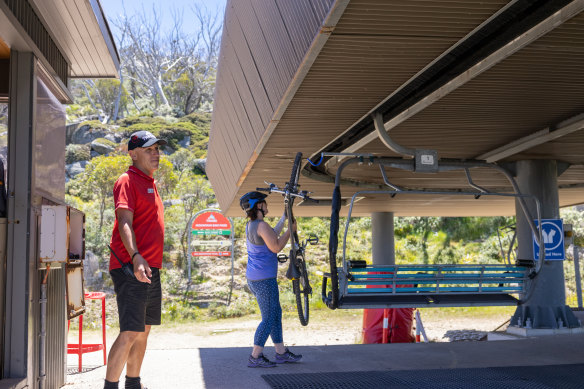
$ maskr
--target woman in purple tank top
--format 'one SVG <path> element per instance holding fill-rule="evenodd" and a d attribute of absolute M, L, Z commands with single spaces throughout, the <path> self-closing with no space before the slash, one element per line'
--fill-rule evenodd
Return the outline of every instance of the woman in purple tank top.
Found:
<path fill-rule="evenodd" d="M 249 219 L 246 230 L 248 261 L 246 275 L 249 287 L 255 296 L 261 312 L 262 320 L 255 333 L 253 350 L 248 360 L 248 367 L 274 367 L 277 363 L 298 362 L 303 356 L 291 353 L 288 348 L 284 346 L 282 334 L 282 312 L 279 300 L 279 293 L 277 281 L 277 253 L 284 248 L 290 237 L 290 228 L 280 235 L 286 219 L 284 215 L 273 229 L 264 219 L 268 212 L 268 207 L 265 199 L 268 195 L 258 192 L 250 192 L 241 197 L 240 204 Z M 263 349 L 268 337 L 272 338 L 276 351 L 274 363 L 264 356 Z M 293 231 L 297 230 L 295 222 L 291 227 Z"/>

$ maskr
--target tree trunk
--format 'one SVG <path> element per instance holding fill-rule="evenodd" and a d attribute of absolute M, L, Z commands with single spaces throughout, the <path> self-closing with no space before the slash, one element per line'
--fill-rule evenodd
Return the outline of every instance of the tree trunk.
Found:
<path fill-rule="evenodd" d="M 170 105 L 168 100 L 163 90 L 162 85 L 162 81 L 159 76 L 158 82 L 156 84 L 157 93 L 159 94 L 162 100 L 163 104 L 167 106 L 168 107 L 170 107 Z"/>
<path fill-rule="evenodd" d="M 105 203 L 106 197 L 104 196 L 103 195 L 100 204 L 100 218 L 99 227 L 99 231 L 101 234 L 103 227 L 103 223 L 105 207 Z"/>
<path fill-rule="evenodd" d="M 120 102 L 123 90 L 123 74 L 124 73 L 120 72 L 120 83 L 118 87 L 118 91 L 114 105 L 114 111 L 112 116 L 110 119 L 114 122 L 117 120 L 118 116 Z"/>
<path fill-rule="evenodd" d="M 85 93 L 85 94 L 94 110 L 98 113 L 99 122 L 100 121 L 102 120 L 102 115 L 100 114 L 100 110 L 98 109 L 90 95 L 88 90 L 86 86 L 85 86 L 82 81 L 81 86 Z"/>

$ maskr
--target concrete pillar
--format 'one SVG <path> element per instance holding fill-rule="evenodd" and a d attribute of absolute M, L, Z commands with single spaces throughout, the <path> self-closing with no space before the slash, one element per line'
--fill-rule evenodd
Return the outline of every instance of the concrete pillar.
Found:
<path fill-rule="evenodd" d="M 528 319 L 533 329 L 558 328 L 560 323 L 567 327 L 579 327 L 578 321 L 565 302 L 565 287 L 563 265 L 563 261 L 544 261 L 541 271 L 535 279 L 529 282 L 526 303 L 518 307 L 511 321 L 512 326 L 525 327 Z M 541 219 L 559 219 L 559 200 L 557 180 L 557 161 L 543 160 L 532 160 L 516 162 L 517 183 L 522 194 L 534 195 L 539 199 L 541 206 Z M 532 232 L 517 200 L 516 201 L 518 251 L 518 259 L 534 259 Z M 533 217 L 537 218 L 536 206 L 532 200 L 526 199 L 525 202 Z"/>
<path fill-rule="evenodd" d="M 376 212 L 372 214 L 371 220 L 372 228 L 372 260 L 373 264 L 382 265 L 390 265 L 395 264 L 394 226 L 393 212 Z"/>

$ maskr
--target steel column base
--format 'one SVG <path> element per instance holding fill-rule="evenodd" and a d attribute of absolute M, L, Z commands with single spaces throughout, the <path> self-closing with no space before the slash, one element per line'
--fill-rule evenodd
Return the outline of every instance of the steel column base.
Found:
<path fill-rule="evenodd" d="M 582 326 L 579 320 L 574 314 L 569 306 L 531 306 L 518 306 L 515 312 L 511 319 L 510 326 L 514 326 L 522 328 L 547 329 L 578 328 Z"/>

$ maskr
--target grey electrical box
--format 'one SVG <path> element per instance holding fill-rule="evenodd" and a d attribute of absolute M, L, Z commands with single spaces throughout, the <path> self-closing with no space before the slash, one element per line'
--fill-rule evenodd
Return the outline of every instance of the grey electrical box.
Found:
<path fill-rule="evenodd" d="M 67 211 L 67 206 L 63 205 L 58 205 L 50 206 L 46 205 L 42 206 L 40 234 L 39 255 L 40 261 L 44 263 L 51 262 L 66 262 L 68 258 L 69 230 Z"/>
<path fill-rule="evenodd" d="M 417 149 L 415 151 L 415 172 L 438 173 L 438 158 L 437 151 L 433 150 Z"/>

